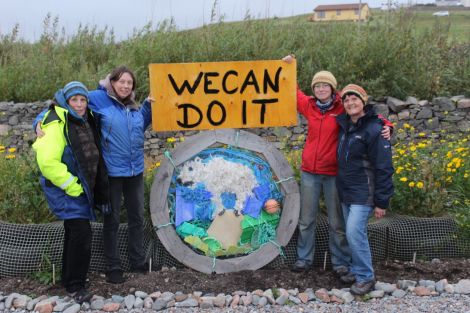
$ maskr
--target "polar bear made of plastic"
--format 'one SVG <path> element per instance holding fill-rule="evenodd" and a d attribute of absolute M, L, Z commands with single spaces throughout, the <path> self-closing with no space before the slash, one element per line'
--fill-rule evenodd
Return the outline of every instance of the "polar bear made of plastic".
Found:
<path fill-rule="evenodd" d="M 203 162 L 198 156 L 194 160 L 185 162 L 181 169 L 177 178 L 180 179 L 183 184 L 187 185 L 193 183 L 192 187 L 193 189 L 199 182 L 205 185 L 207 191 L 211 193 L 213 197 L 212 199 L 215 205 L 215 211 L 213 215 L 222 214 L 225 210 L 222 200 L 222 193 L 231 193 L 236 195 L 234 210 L 236 215 L 243 209 L 245 201 L 248 197 L 253 196 L 253 189 L 258 185 L 257 180 L 252 169 L 245 165 L 238 163 L 229 161 L 221 157 L 214 157 L 206 162 Z"/>

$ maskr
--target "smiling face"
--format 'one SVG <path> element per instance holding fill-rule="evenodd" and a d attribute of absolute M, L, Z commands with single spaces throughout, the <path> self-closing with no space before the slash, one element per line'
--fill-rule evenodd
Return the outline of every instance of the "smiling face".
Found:
<path fill-rule="evenodd" d="M 327 83 L 316 83 L 313 87 L 314 94 L 316 99 L 320 100 L 320 102 L 324 103 L 328 102 L 331 98 L 332 94 L 333 91 L 331 86 Z"/>
<path fill-rule="evenodd" d="M 134 81 L 132 77 L 129 73 L 125 72 L 117 79 L 119 80 L 111 81 L 111 84 L 119 98 L 124 99 L 128 97 L 132 92 L 134 84 Z"/>
<path fill-rule="evenodd" d="M 353 94 L 346 94 L 343 98 L 343 104 L 346 112 L 350 117 L 353 122 L 355 122 L 361 117 L 365 115 L 364 107 L 364 103 L 362 101 L 357 95 Z"/>
<path fill-rule="evenodd" d="M 70 106 L 78 115 L 83 116 L 84 116 L 87 108 L 87 104 L 88 104 L 87 100 L 84 96 L 80 95 L 74 95 L 67 101 Z"/>

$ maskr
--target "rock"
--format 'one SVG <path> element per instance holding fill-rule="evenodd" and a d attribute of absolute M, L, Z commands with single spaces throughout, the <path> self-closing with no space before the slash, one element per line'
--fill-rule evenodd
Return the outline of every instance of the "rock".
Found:
<path fill-rule="evenodd" d="M 181 302 L 177 302 L 175 303 L 175 307 L 197 307 L 199 305 L 198 301 L 194 298 L 187 298 L 187 299 Z"/>
<path fill-rule="evenodd" d="M 171 301 L 175 299 L 175 295 L 173 293 L 169 292 L 163 292 L 160 297 L 162 299 L 166 301 L 167 302 Z"/>
<path fill-rule="evenodd" d="M 370 292 L 369 295 L 372 298 L 380 298 L 384 297 L 385 293 L 384 290 L 374 290 Z"/>
<path fill-rule="evenodd" d="M 35 307 L 35 305 L 41 301 L 46 300 L 47 298 L 47 296 L 43 295 L 41 296 L 36 298 L 28 302 L 26 309 L 29 311 L 32 311 Z M 0 301 L 1 303 L 1 299 Z"/>
<path fill-rule="evenodd" d="M 238 295 L 234 295 L 230 304 L 231 309 L 232 308 L 234 308 L 238 307 L 240 299 L 240 296 Z"/>
<path fill-rule="evenodd" d="M 320 290 L 315 291 L 315 294 L 316 298 L 323 302 L 327 303 L 330 302 L 330 298 L 327 290 L 323 288 L 319 289 Z"/>
<path fill-rule="evenodd" d="M 160 291 L 156 291 L 158 292 L 154 292 L 149 295 L 149 297 L 153 299 L 154 300 L 160 297 L 162 294 Z"/>
<path fill-rule="evenodd" d="M 417 99 L 417 98 L 410 96 L 409 95 L 405 101 L 406 104 L 411 105 L 418 105 L 419 103 Z"/>
<path fill-rule="evenodd" d="M 267 305 L 268 301 L 268 299 L 267 298 L 263 296 L 264 297 L 261 297 L 258 303 L 258 307 L 263 307 Z"/>
<path fill-rule="evenodd" d="M 188 297 L 188 295 L 186 294 L 184 294 L 180 292 L 176 292 L 174 296 L 174 300 L 177 302 L 181 302 L 187 299 Z"/>
<path fill-rule="evenodd" d="M 425 107 L 421 109 L 416 116 L 416 119 L 427 119 L 432 118 L 433 114 L 433 112 L 430 108 L 426 107 Z"/>
<path fill-rule="evenodd" d="M 377 114 L 381 114 L 382 116 L 387 117 L 389 114 L 389 107 L 385 104 L 381 104 L 381 103 L 379 104 L 375 104 L 373 107 Z"/>
<path fill-rule="evenodd" d="M 224 296 L 217 296 L 213 301 L 214 306 L 218 307 L 219 308 L 224 308 L 225 306 L 225 302 L 226 300 Z"/>
<path fill-rule="evenodd" d="M 13 300 L 12 306 L 16 309 L 25 309 L 27 305 L 28 302 L 32 300 L 31 298 L 25 295 L 22 295 Z"/>
<path fill-rule="evenodd" d="M 431 280 L 419 280 L 418 285 L 420 286 L 429 287 L 427 288 L 432 287 L 436 286 L 435 285 L 435 282 Z"/>
<path fill-rule="evenodd" d="M 342 296 L 341 295 L 341 299 L 345 302 L 343 303 L 350 303 L 354 300 L 354 296 L 348 291 L 349 292 L 344 292 Z"/>
<path fill-rule="evenodd" d="M 403 298 L 406 294 L 406 292 L 405 291 L 401 289 L 396 289 L 398 290 L 395 290 L 392 294 L 393 297 L 398 298 Z"/>
<path fill-rule="evenodd" d="M 377 282 L 375 285 L 375 289 L 384 291 L 384 293 L 390 294 L 394 292 L 397 288 L 395 284 L 386 283 L 382 282 Z"/>
<path fill-rule="evenodd" d="M 455 288 L 454 285 L 451 284 L 447 284 L 444 288 L 445 292 L 451 294 L 452 294 L 455 292 Z"/>
<path fill-rule="evenodd" d="M 271 289 L 267 289 L 263 294 L 263 298 L 264 296 L 268 301 L 271 304 L 275 304 L 275 300 Z"/>
<path fill-rule="evenodd" d="M 53 309 L 55 311 L 63 312 L 65 310 L 69 307 L 72 306 L 73 303 L 69 302 L 57 302 Z"/>
<path fill-rule="evenodd" d="M 306 303 L 309 301 L 309 297 L 307 293 L 300 293 L 296 296 L 300 299 L 301 302 L 305 304 Z"/>
<path fill-rule="evenodd" d="M 251 305 L 253 297 L 250 292 L 246 295 L 242 295 L 240 301 L 241 299 L 241 301 L 244 306 L 248 306 Z"/>
<path fill-rule="evenodd" d="M 434 106 L 434 110 L 439 111 L 453 111 L 456 109 L 456 105 L 452 102 L 452 100 L 446 97 L 435 97 L 437 98 L 433 98 L 432 103 Z"/>
<path fill-rule="evenodd" d="M 259 289 L 256 290 L 251 293 L 254 295 L 258 295 L 256 296 L 262 297 L 264 292 L 263 290 Z"/>
<path fill-rule="evenodd" d="M 448 283 L 447 279 L 443 279 L 439 281 L 435 284 L 435 290 L 440 293 L 444 292 L 445 288 L 444 290 L 445 287 Z"/>
<path fill-rule="evenodd" d="M 108 312 L 115 312 L 119 310 L 120 308 L 120 303 L 112 302 L 104 304 L 104 305 L 102 309 L 103 311 Z"/>
<path fill-rule="evenodd" d="M 136 297 L 135 302 L 133 306 L 135 309 L 139 309 L 143 308 L 144 300 L 142 298 L 138 297 Z"/>
<path fill-rule="evenodd" d="M 40 313 L 49 313 L 53 312 L 54 307 L 56 303 L 56 301 L 50 301 L 46 300 L 40 302 L 35 305 L 34 310 Z"/>
<path fill-rule="evenodd" d="M 167 303 L 166 308 L 174 307 L 176 303 L 176 302 L 175 300 L 171 300 Z"/>
<path fill-rule="evenodd" d="M 10 125 L 4 124 L 0 124 L 0 137 L 3 137 L 8 135 L 12 127 Z"/>
<path fill-rule="evenodd" d="M 16 126 L 18 124 L 19 120 L 18 116 L 16 115 L 14 115 L 10 117 L 8 121 L 8 124 L 12 126 Z"/>
<path fill-rule="evenodd" d="M 333 295 L 339 298 L 341 298 L 343 295 L 345 291 L 334 288 L 329 292 L 330 297 L 332 295 Z"/>
<path fill-rule="evenodd" d="M 305 291 L 306 295 L 307 294 L 309 302 L 310 301 L 311 301 L 315 299 L 316 299 L 315 293 L 314 292 L 312 288 L 307 288 Z"/>
<path fill-rule="evenodd" d="M 150 296 L 146 297 L 143 301 L 143 307 L 146 309 L 151 309 L 153 304 L 153 301 L 151 297 Z"/>
<path fill-rule="evenodd" d="M 418 100 L 418 104 L 420 107 L 424 107 L 429 105 L 429 101 L 427 100 L 420 100 L 419 102 Z"/>
<path fill-rule="evenodd" d="M 461 132 L 470 132 L 470 121 L 466 120 L 467 121 L 461 121 L 457 123 L 458 130 Z"/>
<path fill-rule="evenodd" d="M 209 299 L 206 299 L 202 301 L 199 305 L 199 307 L 203 310 L 208 309 L 212 309 L 214 306 L 213 301 Z"/>
<path fill-rule="evenodd" d="M 125 307 L 129 310 L 133 308 L 135 301 L 135 296 L 131 294 L 124 297 L 124 303 Z"/>
<path fill-rule="evenodd" d="M 431 264 L 440 264 L 441 262 L 441 260 L 437 258 L 433 258 L 431 261 Z"/>
<path fill-rule="evenodd" d="M 459 109 L 463 109 L 470 108 L 470 99 L 462 99 L 457 102 L 457 108 Z"/>
<path fill-rule="evenodd" d="M 286 291 L 289 293 L 289 295 L 296 296 L 300 293 L 299 292 L 298 288 L 294 288 L 296 289 L 290 289 Z"/>
<path fill-rule="evenodd" d="M 397 285 L 397 287 L 403 290 L 407 290 L 409 286 L 410 287 L 414 287 L 418 284 L 417 283 L 416 281 L 406 280 L 398 280 Z"/>
<path fill-rule="evenodd" d="M 290 294 L 288 300 L 293 303 L 297 305 L 301 304 L 302 302 L 298 297 L 291 295 Z"/>
<path fill-rule="evenodd" d="M 148 296 L 148 294 L 142 291 L 136 291 L 135 293 L 135 297 L 137 297 L 143 299 L 147 298 Z"/>
<path fill-rule="evenodd" d="M 66 309 L 66 310 L 63 311 L 63 313 L 78 313 L 80 311 L 81 307 L 81 305 L 77 303 L 74 304 Z"/>
<path fill-rule="evenodd" d="M 403 101 L 393 97 L 387 97 L 387 104 L 388 106 L 392 111 L 396 113 L 400 112 L 410 106 Z"/>
<path fill-rule="evenodd" d="M 6 298 L 5 303 L 5 308 L 10 309 L 12 307 L 13 301 L 17 298 L 21 296 L 20 294 L 16 293 L 12 293 Z"/>
<path fill-rule="evenodd" d="M 105 304 L 103 299 L 98 299 L 93 301 L 92 301 L 90 305 L 91 309 L 94 310 L 102 310 L 103 306 L 104 308 L 104 304 Z"/>
<path fill-rule="evenodd" d="M 456 284 L 455 285 L 455 293 L 462 294 L 470 294 L 470 279 L 462 279 Z"/>
<path fill-rule="evenodd" d="M 427 288 L 423 286 L 418 286 L 416 287 L 415 287 L 413 292 L 418 296 L 429 296 L 431 295 L 431 291 Z"/>
<path fill-rule="evenodd" d="M 430 130 L 434 130 L 438 129 L 440 125 L 439 123 L 439 119 L 436 117 L 435 117 L 424 121 L 424 125 Z"/>
<path fill-rule="evenodd" d="M 123 297 L 119 295 L 112 295 L 111 298 L 113 302 L 118 303 L 122 303 L 124 301 L 124 297 Z"/>
<path fill-rule="evenodd" d="M 246 295 L 246 292 L 244 291 L 236 291 L 231 295 L 237 295 L 241 296 Z"/>
<path fill-rule="evenodd" d="M 287 294 L 281 294 L 275 301 L 276 304 L 280 305 L 284 305 L 289 298 L 289 295 Z"/>
<path fill-rule="evenodd" d="M 343 300 L 335 295 L 333 295 L 330 297 L 330 301 L 334 303 L 336 303 L 343 304 L 344 302 Z"/>
<path fill-rule="evenodd" d="M 165 309 L 167 305 L 168 301 L 164 299 L 159 298 L 154 301 L 152 305 L 152 309 L 158 311 Z"/>

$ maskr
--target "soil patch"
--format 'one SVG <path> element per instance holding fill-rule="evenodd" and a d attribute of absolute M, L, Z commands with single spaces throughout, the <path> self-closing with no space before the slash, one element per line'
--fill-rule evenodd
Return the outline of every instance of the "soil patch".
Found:
<path fill-rule="evenodd" d="M 107 283 L 103 274 L 94 272 L 89 275 L 90 283 L 89 292 L 106 297 L 113 295 L 125 296 L 137 290 L 149 293 L 156 291 L 165 291 L 190 293 L 194 291 L 201 291 L 205 293 L 230 293 L 238 290 L 251 291 L 258 289 L 281 288 L 289 289 L 298 288 L 301 292 L 307 288 L 317 289 L 322 288 L 341 288 L 346 286 L 340 284 L 338 280 L 331 272 L 316 268 L 306 273 L 293 273 L 287 268 L 271 270 L 244 271 L 236 273 L 207 275 L 190 269 L 165 269 L 147 274 L 140 274 L 126 273 L 127 282 L 117 285 Z M 447 259 L 436 262 L 418 262 L 386 261 L 375 264 L 376 278 L 380 281 L 393 283 L 400 279 L 407 279 L 414 280 L 427 279 L 437 281 L 445 278 L 451 283 L 455 283 L 462 279 L 468 279 L 470 275 L 470 259 Z M 53 285 L 45 285 L 28 278 L 1 278 L 0 283 L 0 291 L 7 294 L 15 292 L 32 296 L 36 296 L 44 294 L 53 295 L 65 295 L 65 291 L 59 284 Z"/>

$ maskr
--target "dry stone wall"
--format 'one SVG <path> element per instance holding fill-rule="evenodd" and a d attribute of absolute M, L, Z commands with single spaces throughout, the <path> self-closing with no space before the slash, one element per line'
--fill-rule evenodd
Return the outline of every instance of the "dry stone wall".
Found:
<path fill-rule="evenodd" d="M 470 133 L 470 98 L 463 96 L 456 96 L 452 97 L 437 97 L 430 100 L 420 100 L 410 96 L 405 101 L 391 97 L 386 97 L 378 99 L 373 99 L 369 102 L 375 107 L 376 111 L 395 123 L 398 130 L 406 123 L 415 128 L 415 134 L 424 133 L 428 136 L 439 136 L 442 129 L 447 133 Z M 28 151 L 35 138 L 32 128 L 32 122 L 39 112 L 51 104 L 51 100 L 31 103 L 0 102 L 0 145 L 16 148 L 20 151 Z M 172 139 L 191 136 L 198 133 L 194 131 L 176 132 L 155 132 L 148 129 L 145 134 L 145 152 L 147 156 L 154 157 L 161 156 L 164 150 L 176 144 Z M 274 143 L 277 147 L 281 146 L 281 138 L 289 138 L 294 141 L 302 134 L 306 134 L 306 119 L 300 118 L 297 126 L 293 127 L 266 128 L 250 129 L 249 131 L 261 136 Z M 409 132 L 395 132 L 394 141 L 408 140 Z"/>

